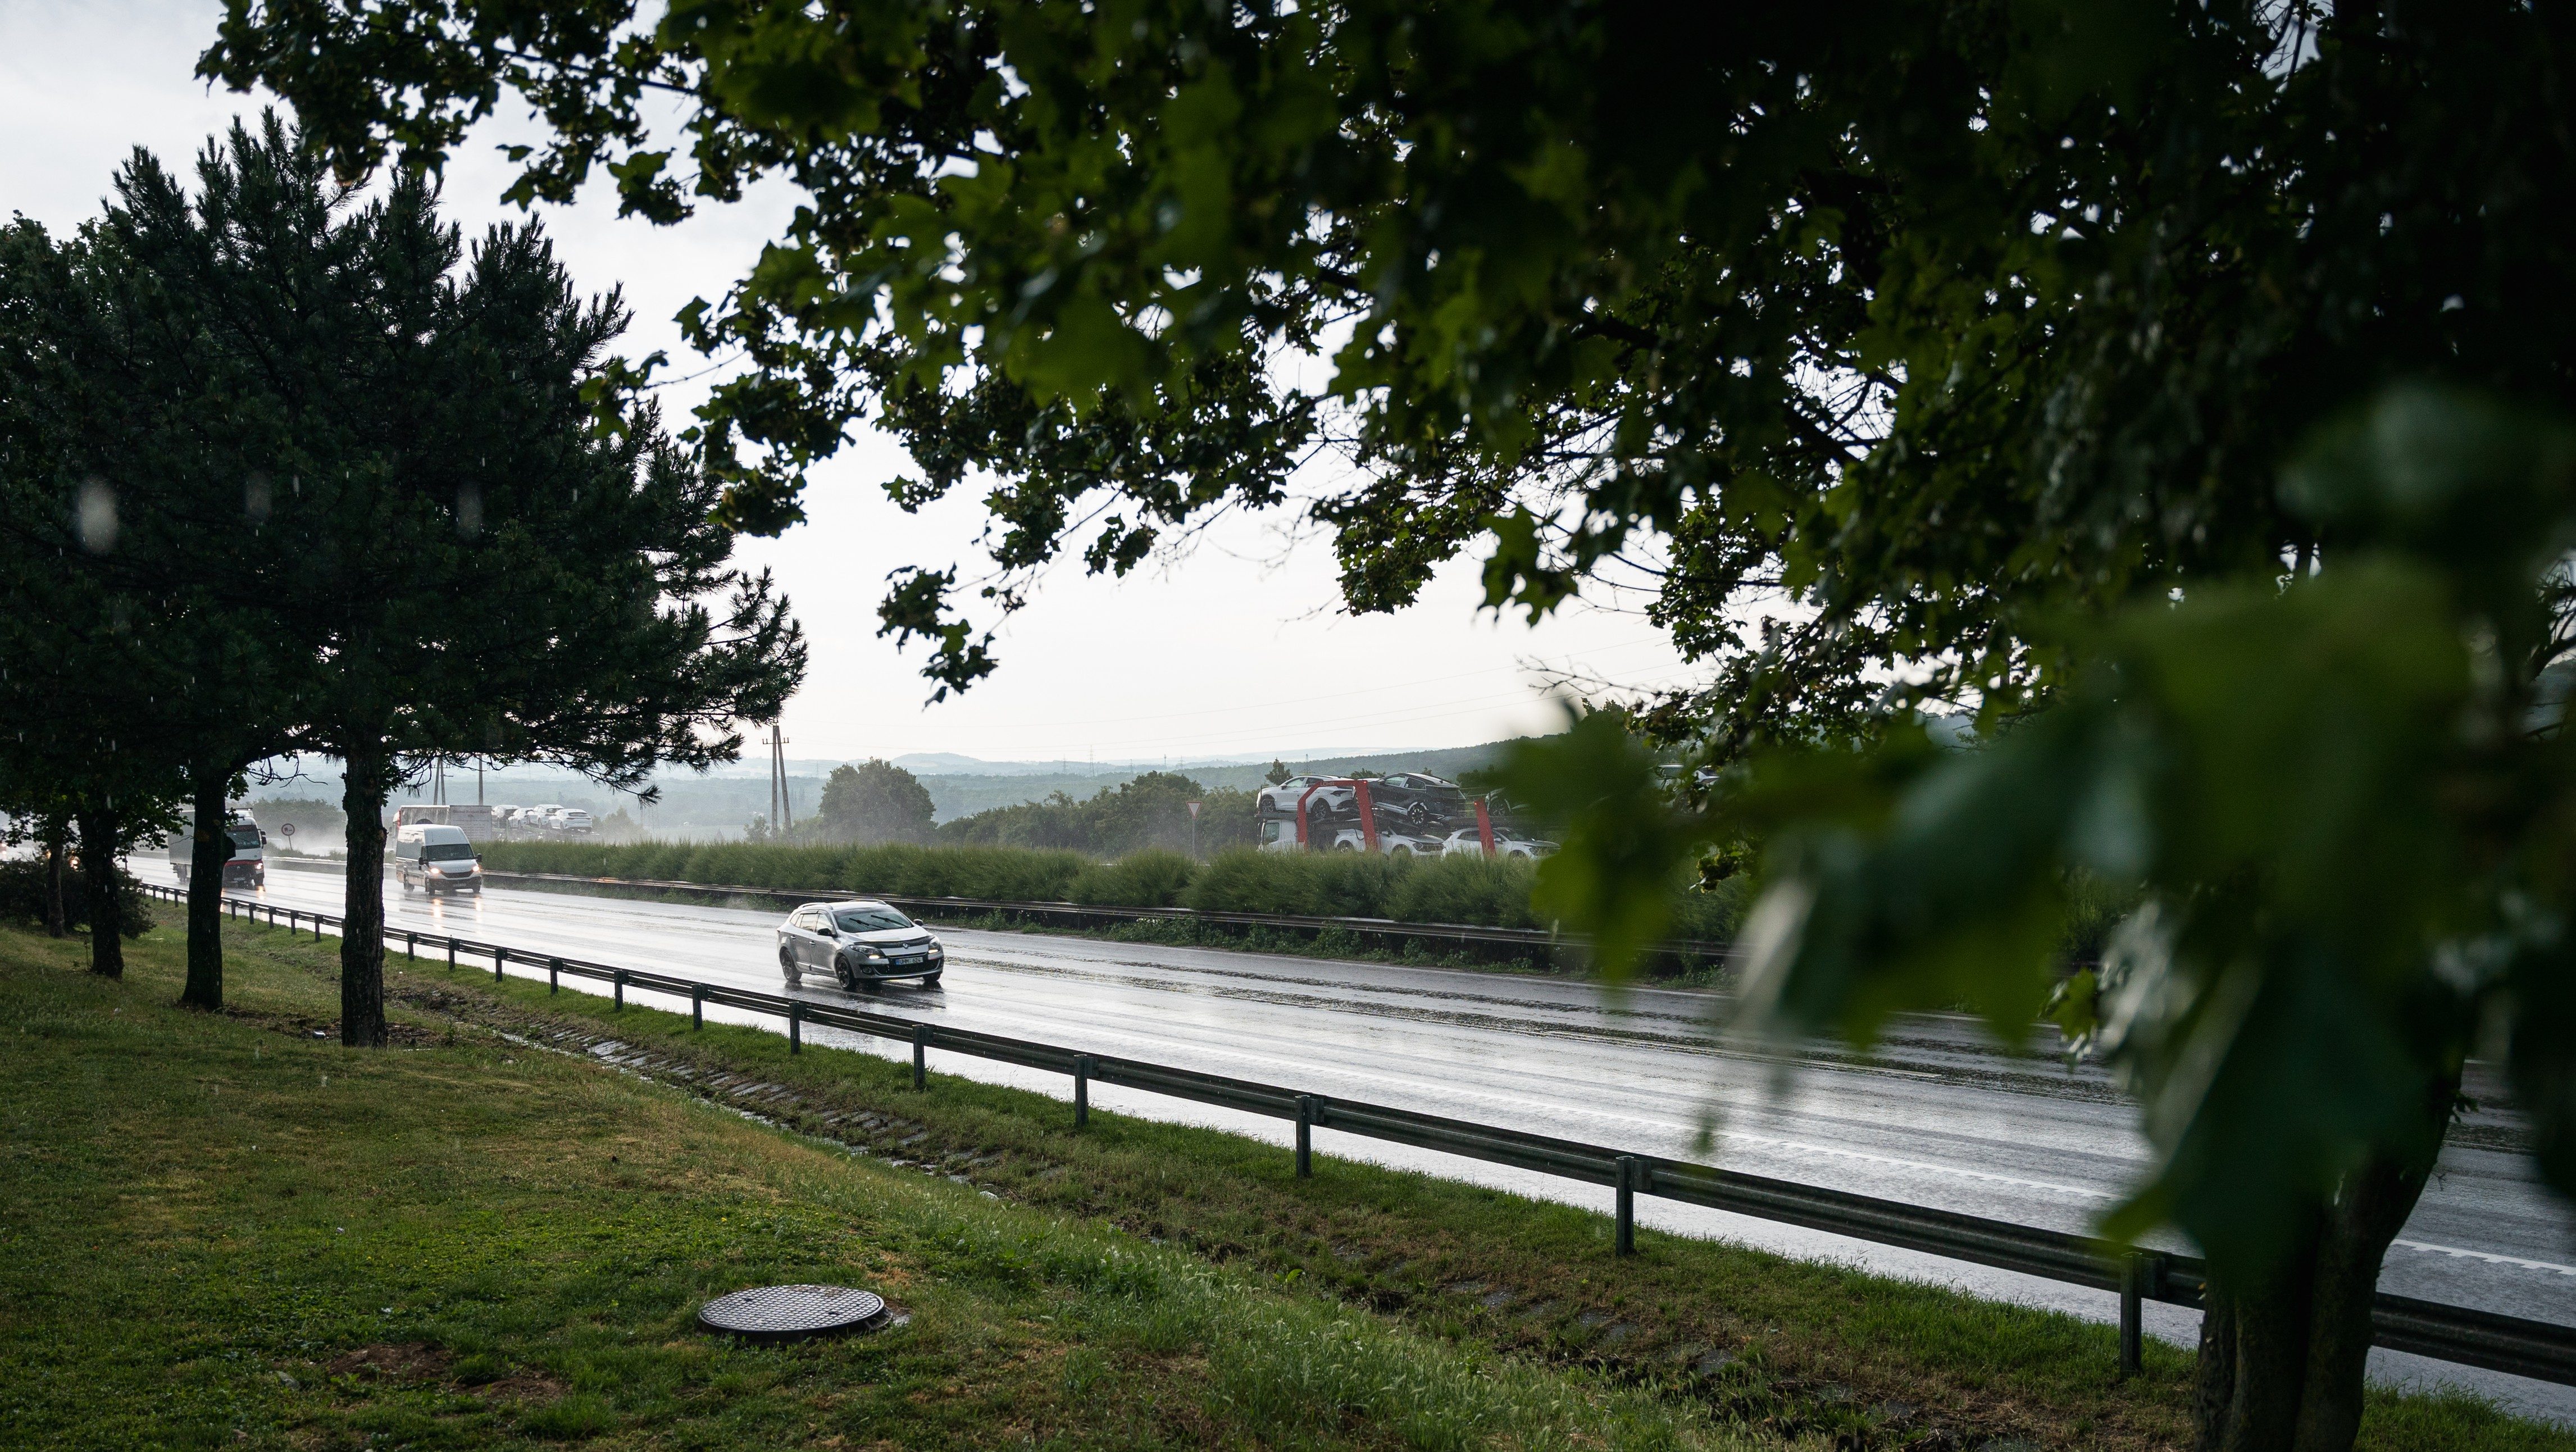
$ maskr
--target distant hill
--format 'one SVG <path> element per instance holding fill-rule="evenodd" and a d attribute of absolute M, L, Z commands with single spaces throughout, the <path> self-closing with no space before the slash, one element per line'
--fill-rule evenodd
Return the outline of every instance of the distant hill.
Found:
<path fill-rule="evenodd" d="M 935 819 L 942 822 L 993 808 L 1043 799 L 1057 791 L 1080 800 L 1131 779 L 1143 770 L 1168 769 L 1212 788 L 1252 789 L 1263 783 L 1271 756 L 1256 761 L 1176 763 L 1166 768 L 1147 765 L 1125 766 L 1113 771 L 1068 772 L 1039 763 L 993 763 L 985 774 L 925 774 L 902 759 L 897 762 L 918 774 L 933 799 Z M 1340 775 L 1358 771 L 1380 772 L 1419 771 L 1454 779 L 1460 772 L 1496 764 L 1506 743 L 1494 742 L 1469 747 L 1314 758 L 1280 758 L 1298 774 Z"/>
<path fill-rule="evenodd" d="M 1152 770 L 1172 770 L 1211 788 L 1253 789 L 1262 783 L 1272 755 L 1246 755 L 1170 763 L 1128 762 L 1071 768 L 1060 762 L 988 762 L 952 753 L 912 753 L 894 760 L 920 777 L 933 802 L 936 822 L 998 807 L 1041 800 L 1058 791 L 1082 800 Z M 649 808 L 564 772 L 518 766 L 486 773 L 483 800 L 518 805 L 553 803 L 584 808 L 601 820 L 622 809 L 646 831 L 695 836 L 714 829 L 738 830 L 754 816 L 768 811 L 768 785 L 764 763 L 756 775 L 733 767 L 721 773 L 666 772 L 656 778 L 661 800 Z M 1453 779 L 1461 772 L 1496 762 L 1506 742 L 1457 748 L 1278 758 L 1300 774 L 1421 771 Z M 252 798 L 340 798 L 338 763 L 309 758 L 301 775 L 289 781 L 252 787 Z M 793 759 L 789 765 L 794 814 L 801 821 L 820 800 L 823 778 L 838 763 L 827 759 Z M 474 773 L 451 770 L 447 792 L 451 802 L 476 800 Z M 425 788 L 395 793 L 395 803 L 429 799 Z"/>

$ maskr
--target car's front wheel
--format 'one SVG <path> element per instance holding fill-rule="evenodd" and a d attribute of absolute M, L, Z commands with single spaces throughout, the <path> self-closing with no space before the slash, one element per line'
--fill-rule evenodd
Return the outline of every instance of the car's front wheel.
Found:
<path fill-rule="evenodd" d="M 922 987 L 927 988 L 936 988 L 941 984 L 942 973 L 934 972 L 925 975 L 919 980 Z"/>

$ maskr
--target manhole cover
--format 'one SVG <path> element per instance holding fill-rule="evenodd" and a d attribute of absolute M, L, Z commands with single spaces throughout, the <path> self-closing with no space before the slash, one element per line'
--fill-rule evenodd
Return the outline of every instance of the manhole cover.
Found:
<path fill-rule="evenodd" d="M 822 1285 L 803 1284 L 750 1288 L 713 1299 L 700 1308 L 699 1322 L 708 1329 L 736 1334 L 755 1340 L 785 1340 L 844 1332 L 869 1325 L 886 1311 L 882 1297 L 864 1290 Z"/>

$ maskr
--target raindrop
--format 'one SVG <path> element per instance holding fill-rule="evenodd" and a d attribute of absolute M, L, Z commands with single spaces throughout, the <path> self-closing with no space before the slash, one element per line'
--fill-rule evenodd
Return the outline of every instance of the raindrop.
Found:
<path fill-rule="evenodd" d="M 118 534 L 117 506 L 113 490 L 102 480 L 90 479 L 81 486 L 77 506 L 77 528 L 84 550 L 94 554 L 103 554 L 113 548 Z"/>

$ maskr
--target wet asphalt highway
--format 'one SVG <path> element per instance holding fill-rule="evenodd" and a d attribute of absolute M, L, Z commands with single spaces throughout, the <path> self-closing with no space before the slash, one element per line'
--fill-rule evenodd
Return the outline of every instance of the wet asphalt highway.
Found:
<path fill-rule="evenodd" d="M 802 995 L 974 1029 L 1410 1108 L 2039 1226 L 2084 1230 L 2146 1163 L 2133 1111 L 2094 1069 L 2071 1072 L 2051 1053 L 1998 1051 L 1971 1020 L 1913 1017 L 1867 1062 L 1833 1048 L 1780 1056 L 1752 1054 L 1710 1041 L 1714 994 L 1642 988 L 1610 1001 L 1590 985 L 1529 977 L 943 928 L 950 959 L 941 988 L 895 985 L 857 996 L 807 980 Z M 2404 1294 L 2576 1325 L 2576 1219 L 2530 1177 L 2512 1114 L 2489 1107 L 2464 1124 L 2387 1264 L 2382 1287 Z M 783 912 L 505 890 L 433 902 L 403 894 L 387 881 L 389 924 L 781 992 L 773 929 Z M 1640 1196 L 1637 1215 L 1646 1225 L 1844 1262 L 2102 1321 L 2116 1315 L 2110 1295 Z M 1316 1149 L 1607 1209 L 1609 1190 L 1319 1131 Z M 2464 1386 L 2527 1413 L 2576 1423 L 2576 1390 L 2376 1351 L 2375 1376 Z M 1285 1143 L 1288 1125 L 1096 1084 L 1093 1102 L 1104 1109 L 1222 1127 Z M 344 885 L 334 873 L 275 868 L 262 900 L 337 913 Z M 1070 1097 L 1065 1078 L 933 1051 L 935 1069 Z M 2186 1344 L 2196 1336 L 2197 1312 L 2149 1305 L 2149 1332 Z M 808 1039 L 904 1057 L 905 1048 L 809 1027 Z M 2470 1091 L 2491 1106 L 2502 1097 L 2473 1081 Z"/>

